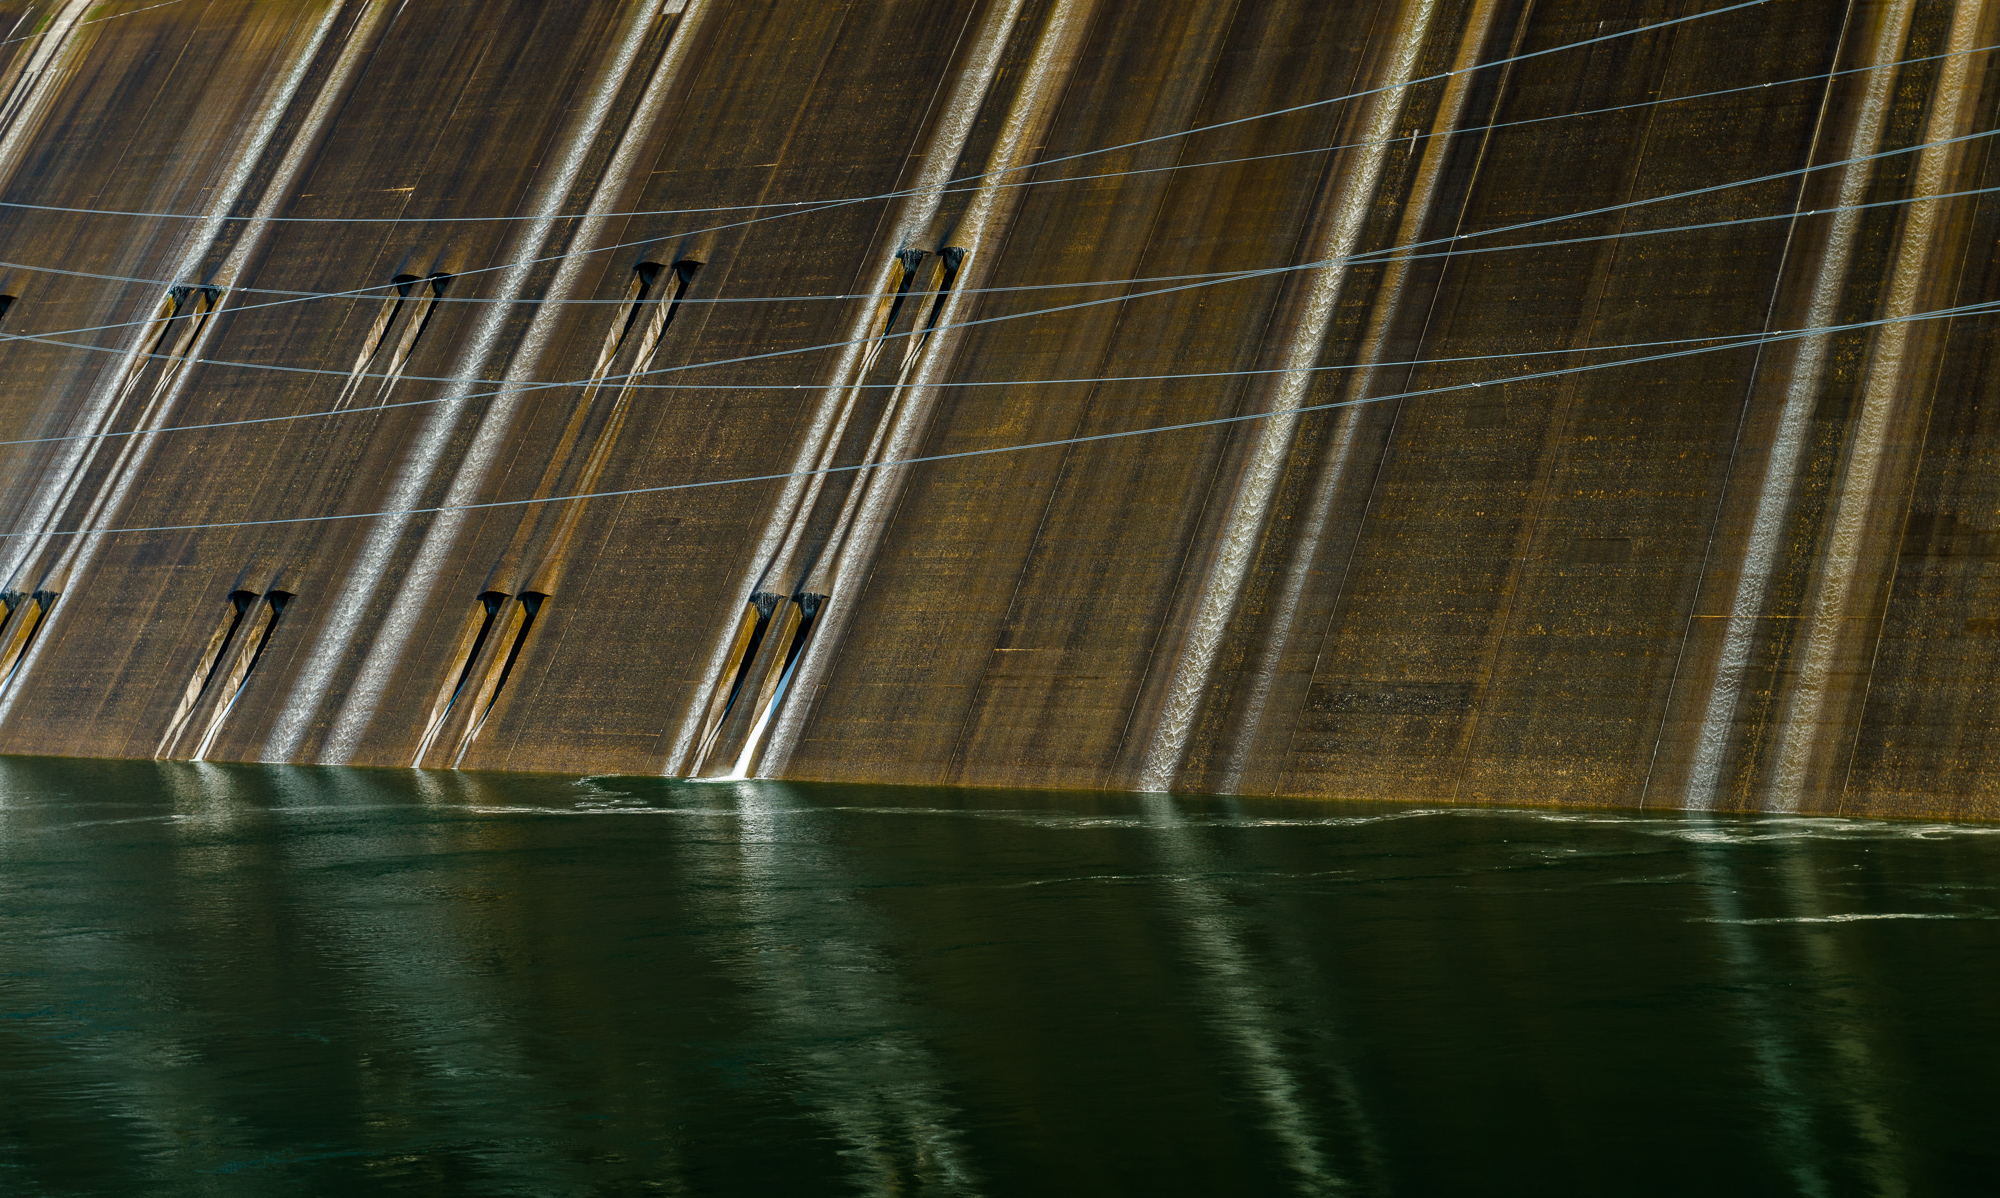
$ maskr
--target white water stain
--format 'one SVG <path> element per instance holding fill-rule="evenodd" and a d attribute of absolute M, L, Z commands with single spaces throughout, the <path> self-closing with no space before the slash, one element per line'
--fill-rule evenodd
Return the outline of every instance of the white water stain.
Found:
<path fill-rule="evenodd" d="M 1904 399 L 1911 325 L 1907 318 L 1918 309 L 1937 272 L 1932 259 L 1947 201 L 1921 200 L 1907 206 L 1888 287 L 1887 324 L 1877 329 L 1864 384 L 1864 401 L 1839 489 L 1831 530 L 1821 555 L 1821 567 L 1809 606 L 1810 625 L 1799 672 L 1779 735 L 1781 747 L 1770 790 L 1769 810 L 1796 811 L 1801 801 L 1814 748 L 1823 740 L 1820 718 L 1838 651 L 1844 641 L 1852 588 L 1863 558 L 1865 529 L 1878 506 L 1876 486 L 1886 453 L 1892 418 Z M 1953 56 L 1944 60 L 1932 97 L 1931 113 L 1921 141 L 1932 144 L 1919 155 L 1911 191 L 1915 196 L 1933 196 L 1952 188 L 1963 145 L 1935 145 L 1957 135 L 1970 90 L 1972 53 L 1985 6 L 1975 0 L 1960 0 L 1947 43 Z"/>
<path fill-rule="evenodd" d="M 1693 760 L 1681 805 L 1692 810 L 1713 809 L 1761 611 L 1784 543 L 1784 524 L 1806 443 L 1811 412 L 1818 401 L 1830 338 L 1822 335 L 1801 338 L 1794 354 L 1776 435 L 1770 448 L 1711 686 L 1695 740 Z M 1859 209 L 1874 171 L 1869 162 L 1848 162 L 1839 175 L 1837 206 L 1841 209 L 1830 218 L 1813 281 L 1805 324 L 1806 328 L 1834 324 L 1861 220 Z M 1915 0 L 1897 0 L 1883 12 L 1869 61 L 1875 66 L 1864 77 L 1859 113 L 1837 158 L 1855 159 L 1877 150 L 1893 92 L 1895 69 Z"/>
<path fill-rule="evenodd" d="M 1369 221 L 1395 129 L 1402 113 L 1436 9 L 1437 0 L 1409 0 L 1396 18 L 1392 55 L 1368 102 L 1361 152 L 1329 173 L 1324 185 L 1338 197 L 1303 257 L 1329 263 L 1306 276 L 1292 330 L 1278 357 L 1281 373 L 1272 377 L 1262 409 L 1275 415 L 1258 423 L 1255 441 L 1231 500 L 1220 539 L 1220 550 L 1204 579 L 1135 783 L 1138 791 L 1170 791 L 1181 767 L 1198 710 L 1268 519 L 1271 499 L 1289 461 L 1301 407 L 1305 405 L 1348 272 L 1347 263 Z"/>

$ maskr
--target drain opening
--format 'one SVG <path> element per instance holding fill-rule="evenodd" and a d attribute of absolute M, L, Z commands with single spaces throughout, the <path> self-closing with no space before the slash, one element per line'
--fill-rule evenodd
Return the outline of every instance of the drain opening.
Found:
<path fill-rule="evenodd" d="M 759 592 L 746 604 L 714 690 L 694 759 L 696 769 L 707 760 L 716 740 L 748 677 L 779 600 L 776 595 Z"/>
<path fill-rule="evenodd" d="M 228 661 L 230 666 L 217 693 L 218 703 L 191 758 L 197 762 L 206 759 L 234 707 L 241 698 L 275 631 L 286 608 L 295 595 L 288 592 L 274 590 L 264 595 L 262 604 L 257 604 L 253 595 L 247 615 L 250 621 L 235 651 L 223 654 L 217 662 Z"/>
<path fill-rule="evenodd" d="M 656 261 L 644 261 L 635 266 L 627 293 L 629 301 L 622 320 L 615 321 L 607 336 L 590 379 L 597 384 L 616 374 L 620 381 L 629 381 L 629 374 L 614 369 L 622 364 L 628 373 L 641 369 L 677 315 L 693 276 L 702 264 L 686 258 L 669 267 Z"/>
<path fill-rule="evenodd" d="M 758 706 L 748 713 L 753 718 L 731 771 L 734 777 L 750 777 L 766 732 L 777 711 L 781 709 L 789 691 L 799 661 L 810 639 L 818 616 L 825 608 L 828 596 L 818 593 L 802 592 L 794 596 L 789 608 L 797 614 L 784 653 L 776 663 L 775 679 L 767 675 L 758 697 Z"/>
<path fill-rule="evenodd" d="M 417 750 L 414 765 L 420 765 L 460 703 L 468 687 L 472 686 L 486 648 L 503 616 L 503 610 L 510 597 L 505 592 L 487 591 L 477 596 L 475 608 L 459 638 L 460 669 L 435 701 Z"/>
<path fill-rule="evenodd" d="M 0 687 L 10 682 L 21 661 L 31 646 L 60 594 L 52 590 L 7 595 L 7 605 L 10 609 L 3 640 L 0 644 Z"/>
<path fill-rule="evenodd" d="M 501 592 L 487 592 L 478 597 L 484 609 L 484 617 L 469 649 L 444 713 L 448 715 L 451 706 L 455 705 L 473 671 L 479 656 L 508 597 Z"/>
<path fill-rule="evenodd" d="M 502 694 L 521 657 L 548 596 L 538 591 L 524 591 L 514 597 L 496 590 L 482 593 L 460 640 L 462 661 L 447 690 L 442 690 L 411 762 L 413 767 L 438 766 L 455 768 L 479 733 Z"/>
<path fill-rule="evenodd" d="M 155 758 L 168 757 L 203 696 L 207 694 L 252 606 L 259 597 L 254 591 L 238 590 L 228 595 L 228 605 L 214 629 L 194 667 L 188 682 L 155 752 Z"/>
<path fill-rule="evenodd" d="M 540 609 L 547 596 L 536 592 L 523 592 L 518 597 L 524 613 L 522 621 L 492 689 L 492 694 L 481 714 L 481 724 L 498 700 L 530 635 Z"/>

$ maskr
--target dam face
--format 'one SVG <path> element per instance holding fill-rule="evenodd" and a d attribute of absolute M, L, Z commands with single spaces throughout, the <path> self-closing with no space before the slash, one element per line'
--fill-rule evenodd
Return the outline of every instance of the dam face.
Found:
<path fill-rule="evenodd" d="M 1165 4 L 1120 0 L 173 0 L 0 2 L 0 529 L 0 753 L 1994 818 L 2000 761 L 2000 344 L 1998 3 L 1987 0 L 1370 0 Z"/>

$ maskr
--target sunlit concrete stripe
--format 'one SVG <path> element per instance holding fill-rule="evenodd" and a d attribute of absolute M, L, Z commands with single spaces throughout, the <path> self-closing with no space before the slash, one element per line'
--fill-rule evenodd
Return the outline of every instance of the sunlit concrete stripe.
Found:
<path fill-rule="evenodd" d="M 353 683 L 345 691 L 317 759 L 339 764 L 352 758 L 381 702 L 470 515 L 464 511 L 441 512 L 428 528 L 403 579 L 397 603 L 381 613 L 381 625 Z M 715 0 L 692 0 L 679 11 L 678 22 L 604 171 L 584 216 L 567 239 L 570 246 L 601 245 L 628 188 L 650 162 L 641 156 L 680 79 L 704 19 L 716 10 Z M 537 306 L 528 328 L 513 353 L 497 391 L 440 503 L 446 506 L 476 503 L 508 444 L 519 410 L 534 398 L 534 391 L 511 388 L 539 379 L 560 321 L 561 304 Z M 620 50 L 613 77 L 602 81 L 588 118 L 587 132 L 572 140 L 559 182 L 542 194 L 534 239 L 520 242 L 521 258 L 542 252 L 532 249 L 556 227 L 569 190 L 650 26 L 636 21 Z M 577 296 L 589 289 L 588 276 L 602 269 L 602 259 L 587 253 L 563 257 L 545 295 L 552 300 Z M 525 261 L 506 276 L 500 294 L 518 295 L 534 265 Z M 265 760 L 291 760 L 300 746 L 295 738 L 288 751 L 279 749 L 276 737 L 265 749 Z M 480 324 L 482 337 L 490 330 L 496 339 L 505 324 L 502 318 Z M 453 427 L 447 421 L 436 449 L 441 456 Z M 465 387 L 447 407 L 470 397 L 477 387 Z M 386 563 L 395 543 L 384 542 L 379 558 Z M 285 718 L 306 718 L 307 711 L 288 708 Z M 326 664 L 309 666 L 324 673 Z"/>
<path fill-rule="evenodd" d="M 43 34 L 32 48 L 21 53 L 0 80 L 6 98 L 0 102 L 0 180 L 10 180 L 27 146 L 39 132 L 50 102 L 74 68 L 74 53 L 88 41 L 71 37 L 82 16 L 99 0 L 63 0 Z"/>
<path fill-rule="evenodd" d="M 1170 791 L 1180 770 L 1216 658 L 1233 617 L 1269 516 L 1271 499 L 1285 471 L 1301 417 L 1295 411 L 1305 405 L 1348 272 L 1347 263 L 1368 223 L 1393 136 L 1411 89 L 1401 86 L 1414 78 L 1440 0 L 1406 0 L 1389 31 L 1392 46 L 1386 64 L 1366 107 L 1364 145 L 1351 164 L 1343 158 L 1324 184 L 1334 196 L 1333 209 L 1302 258 L 1331 263 L 1302 279 L 1305 293 L 1278 359 L 1283 371 L 1268 383 L 1264 409 L 1279 414 L 1260 422 L 1219 534 L 1219 549 L 1203 580 L 1134 784 L 1139 791 Z"/>
<path fill-rule="evenodd" d="M 361 69 L 394 8 L 388 0 L 367 0 L 368 6 L 335 65 L 262 190 L 252 217 L 272 215 L 291 201 L 297 182 Z M 232 155 L 232 171 L 226 190 L 231 202 L 215 209 L 200 228 L 199 240 L 187 247 L 183 273 L 190 275 L 234 218 L 230 215 L 330 31 L 345 1 L 329 6 L 305 47 L 295 56 L 284 83 L 259 116 L 254 144 Z M 111 475 L 114 484 L 101 493 L 81 523 L 94 529 L 114 520 L 157 438 L 141 435 L 129 439 Z M 227 292 L 261 253 L 269 238 L 268 223 L 251 220 L 208 282 Z M 158 430 L 177 405 L 191 372 L 182 368 L 173 372 L 170 390 L 157 397 L 140 422 L 140 427 Z M 99 533 L 76 540 L 70 553 L 74 560 L 58 559 L 78 571 L 88 566 L 103 538 Z M 211 315 L 181 358 L 202 358 L 221 324 Z"/>
<path fill-rule="evenodd" d="M 277 722 L 259 754 L 265 761 L 296 761 L 344 663 L 359 640 L 367 644 L 359 673 L 341 695 L 328 732 L 313 757 L 328 764 L 343 764 L 353 753 L 401 660 L 466 516 L 448 511 L 431 523 L 373 637 L 364 636 L 363 624 L 382 593 L 373 586 L 342 586 L 282 705 Z M 509 359 L 498 388 L 462 383 L 431 411 L 397 470 L 383 506 L 397 509 L 421 506 L 442 471 L 467 398 L 498 389 L 450 481 L 443 505 L 463 504 L 476 494 L 529 392 L 505 388 L 537 373 L 555 320 L 541 307 Z M 509 240 L 496 292 L 505 298 L 522 296 L 548 243 L 559 232 L 560 218 L 660 13 L 652 4 L 629 8 L 620 36 L 582 108 L 562 135 L 553 170 L 540 176 L 528 205 L 535 216 Z M 572 245 L 596 235 L 634 168 L 633 160 L 663 105 L 710 0 L 694 0 L 683 15 L 594 193 L 588 216 L 577 224 Z M 492 305 L 473 328 L 448 375 L 476 380 L 502 352 L 511 305 Z M 399 513 L 373 522 L 348 573 L 361 578 L 384 578 L 416 517 Z M 584 270 L 603 266 L 594 254 L 566 258 L 547 291 L 557 297 L 578 289 Z"/>
<path fill-rule="evenodd" d="M 0 105 L 0 183 L 10 182 L 28 146 L 39 133 L 51 103 L 72 70 L 74 53 L 88 40 L 69 37 L 95 0 L 66 0 L 51 19 L 49 27 L 29 52 L 24 52 L 8 74 L 6 99 Z M 43 486 L 31 489 L 29 505 L 11 522 L 14 529 L 44 531 L 59 502 L 67 502 L 67 488 Z M 15 586 L 22 566 L 45 551 L 46 537 L 14 537 L 0 561 L 0 585 Z M 117 389 L 101 389 L 84 408 L 81 419 L 88 433 L 100 433 L 106 410 Z M 150 324 L 131 334 L 121 375 L 134 368 L 133 354 L 160 331 Z M 37 472 L 69 478 L 83 453 L 80 447 L 57 457 L 54 467 Z"/>
<path fill-rule="evenodd" d="M 1784 402 L 1760 484 L 1753 519 L 1708 696 L 1695 741 L 1693 759 L 1681 805 L 1691 809 L 1713 808 L 1763 604 L 1783 546 L 1785 518 L 1807 442 L 1811 413 L 1819 397 L 1831 338 L 1822 334 L 1801 339 L 1792 358 Z M 1873 173 L 1872 162 L 1851 162 L 1839 171 L 1837 211 L 1829 220 L 1810 293 L 1805 327 L 1834 324 L 1863 214 L 1858 209 Z M 1898 61 L 1914 7 L 1914 0 L 1895 0 L 1881 8 L 1868 60 L 1877 68 L 1863 76 L 1859 110 L 1847 140 L 1831 157 L 1850 160 L 1872 154 L 1879 144 L 1893 92 Z"/>
<path fill-rule="evenodd" d="M 981 184 L 948 240 L 966 253 L 960 272 L 936 319 L 940 331 L 929 340 L 908 384 L 893 397 L 883 417 L 888 432 L 880 440 L 882 458 L 892 461 L 911 458 L 933 411 L 962 337 L 968 299 L 992 273 L 994 249 L 1011 226 L 1025 190 L 1005 183 L 1042 143 L 1070 77 L 1099 0 L 1060 0 L 1044 24 L 981 175 Z M 801 697 L 764 715 L 770 739 L 754 769 L 755 776 L 781 776 L 803 729 L 812 698 L 839 643 L 908 476 L 908 466 L 862 470 L 852 485 L 862 497 L 853 503 L 851 519 L 822 557 L 830 602 L 820 611 L 818 627 L 795 665 L 795 676 L 787 681 L 789 692 Z M 756 755 L 758 736 L 752 735 L 745 765 Z"/>
<path fill-rule="evenodd" d="M 245 137 L 225 152 L 231 167 L 201 223 L 190 231 L 175 265 L 175 277 L 194 277 L 238 205 L 345 4 L 336 0 L 324 12 L 295 50 L 284 74 L 266 91 Z M 9 577 L 38 556 L 52 535 L 48 521 L 69 508 L 105 441 L 95 440 L 74 442 L 61 469 L 66 477 L 58 495 L 38 501 L 39 536 L 25 541 L 21 556 L 9 563 Z M 99 528 L 106 515 L 122 509 L 157 438 L 151 434 L 124 438 L 110 469 L 79 525 Z M 129 392 L 129 379 L 143 366 L 148 334 L 158 335 L 156 326 L 148 325 L 128 344 L 126 364 L 93 394 L 89 424 L 100 429 L 115 417 Z M 296 152 L 286 155 L 261 192 L 257 212 L 272 211 L 288 200 L 306 156 Z M 103 533 L 74 538 L 57 557 L 49 573 L 77 577 L 91 565 L 105 538 Z M 42 650 L 56 640 L 45 627 L 21 662 L 0 702 L 0 722 L 4 722 Z M 182 371 L 164 392 L 153 395 L 140 420 L 140 426 L 157 431 L 171 414 L 185 386 L 187 372 Z M 318 105 L 295 137 L 312 143 L 332 115 L 334 105 Z M 239 243 L 226 258 L 216 277 L 225 283 L 248 262 L 249 248 Z M 185 356 L 198 357 L 217 324 L 211 316 Z M 376 17 L 389 10 L 389 0 L 373 0 Z M 59 604 L 49 620 L 61 621 L 67 609 Z M 358 70 L 363 56 L 354 55 L 348 70 Z M 252 241 L 264 234 L 245 234 Z"/>
<path fill-rule="evenodd" d="M 225 152 L 232 169 L 199 224 L 191 229 L 170 277 L 192 280 L 229 222 L 255 170 L 345 3 L 330 4 L 289 66 L 279 86 L 267 92 L 255 120 L 247 123 L 252 135 Z M 42 535 L 31 541 L 24 539 L 0 576 L 11 580 L 24 562 L 33 561 L 49 543 L 48 521 L 68 508 L 104 445 L 101 440 L 77 441 L 52 471 L 65 477 L 63 487 L 39 490 L 27 521 L 40 524 Z M 160 332 L 159 322 L 147 322 L 129 342 L 123 360 L 108 386 L 99 386 L 87 419 L 98 432 L 123 410 L 133 378 L 148 365 L 143 353 Z M 124 438 L 110 478 L 117 481 L 130 461 L 143 461 L 151 438 Z M 152 396 L 139 427 L 157 427 L 178 390 Z M 116 486 L 97 494 L 81 526 L 96 527 L 107 510 L 116 511 L 119 505 L 109 503 Z M 245 260 L 240 242 L 211 281 L 227 287 Z M 267 185 L 258 211 L 274 211 L 286 198 Z M 95 553 L 78 541 L 63 551 L 62 562 L 73 562 L 80 553 Z M 280 168 L 295 173 L 303 159 L 293 153 Z M 188 346 L 186 357 L 200 357 L 206 338 Z M 204 335 L 216 326 L 213 317 L 204 323 Z M 377 0 L 377 9 L 387 8 L 383 0 Z"/>
<path fill-rule="evenodd" d="M 855 291 L 870 298 L 852 309 L 838 358 L 807 419 L 805 433 L 795 445 L 787 479 L 772 506 L 731 598 L 718 611 L 716 635 L 699 678 L 719 681 L 734 646 L 737 616 L 756 591 L 776 588 L 788 596 L 801 539 L 860 389 L 883 343 L 874 340 L 891 307 L 897 254 L 930 233 L 952 175 L 989 93 L 1025 0 L 992 0 L 942 112 L 923 148 L 918 175 L 901 205 L 887 246 L 878 245 L 867 284 Z M 686 772 L 713 695 L 714 681 L 693 690 L 666 755 L 664 769 L 669 774 Z"/>
<path fill-rule="evenodd" d="M 884 346 L 878 338 L 892 305 L 895 253 L 908 249 L 935 250 L 934 245 L 918 244 L 934 223 L 948 182 L 979 112 L 983 109 L 1003 52 L 1022 5 L 1022 0 L 1005 0 L 992 5 L 964 70 L 921 160 L 921 173 L 904 203 L 885 253 L 878 252 L 868 293 L 882 298 L 856 308 L 831 380 L 817 400 L 807 435 L 794 450 L 795 470 L 820 472 L 831 466 L 862 383 Z M 825 481 L 825 474 L 813 473 L 787 481 L 753 558 L 763 570 L 757 588 L 790 596 L 803 534 Z"/>
<path fill-rule="evenodd" d="M 1834 502 L 1834 513 L 1805 615 L 1809 621 L 1806 644 L 1778 737 L 1779 753 L 1767 798 L 1766 809 L 1787 812 L 1798 810 L 1813 753 L 1823 740 L 1820 718 L 1864 548 L 1864 531 L 1876 505 L 1876 488 L 1892 422 L 1916 364 L 1910 361 L 1911 323 L 1903 319 L 1916 311 L 1934 276 L 1933 250 L 1951 210 L 1951 201 L 1919 200 L 1906 207 L 1882 316 L 1899 322 L 1881 326 L 1875 334 L 1863 386 L 1863 403 Z M 1958 0 L 1947 43 L 1959 56 L 1945 59 L 1932 94 L 1924 141 L 1936 141 L 1956 135 L 1976 90 L 1973 60 L 1962 52 L 1972 48 L 1986 9 L 1985 0 Z M 1963 153 L 1960 145 L 1933 146 L 1920 154 L 1912 183 L 1912 195 L 1930 197 L 1949 189 Z"/>
<path fill-rule="evenodd" d="M 1240 787 L 1296 621 L 1331 519 L 1333 506 L 1347 480 L 1362 412 L 1358 406 L 1338 410 L 1315 490 L 1291 552 L 1280 594 L 1270 609 L 1266 624 L 1274 633 L 1254 668 L 1242 708 L 1235 720 L 1238 740 L 1216 784 L 1223 793 L 1235 793 Z M 1479 0 L 1468 16 L 1444 94 L 1440 101 L 1396 236 L 1396 245 L 1416 244 L 1431 215 L 1444 169 L 1457 145 L 1452 134 L 1462 120 L 1465 104 L 1478 77 L 1470 71 L 1476 66 L 1499 8 L 1499 0 Z M 1389 333 L 1400 308 L 1412 260 L 1398 256 L 1386 264 L 1356 361 L 1364 366 L 1350 380 L 1345 398 L 1358 404 L 1374 387 L 1378 364 L 1388 351 Z"/>

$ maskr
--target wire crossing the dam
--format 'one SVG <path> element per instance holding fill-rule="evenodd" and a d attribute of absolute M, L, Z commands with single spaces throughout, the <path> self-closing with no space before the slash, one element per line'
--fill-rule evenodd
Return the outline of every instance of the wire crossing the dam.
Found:
<path fill-rule="evenodd" d="M 1240 272 L 1222 272 L 1199 275 L 1181 287 L 1111 297 L 965 323 L 969 324 L 996 323 L 1085 307 L 1128 302 L 1151 295 L 1259 278 L 1264 276 L 1314 270 L 1355 262 L 1400 262 L 1426 258 L 1447 258 L 1461 255 L 1512 252 L 1602 240 L 1654 236 L 1771 221 L 1789 221 L 1848 212 L 1988 194 L 2000 188 L 1982 188 L 1925 196 L 1786 212 L 1685 225 L 1620 232 L 1612 234 L 1490 247 L 1464 247 L 1457 244 L 1462 238 L 1484 234 L 1461 234 L 1449 239 L 1450 249 L 1422 254 L 1402 252 L 1444 242 L 1413 243 L 1406 246 L 1389 247 L 1362 257 L 1358 255 Z M 24 340 L 93 352 L 129 355 L 130 351 L 58 340 L 59 336 L 190 319 L 206 319 L 211 311 L 209 307 L 181 309 L 177 307 L 152 321 L 126 323 L 71 330 L 49 335 L 15 334 L 0 336 L 0 343 L 10 340 Z M 914 335 L 907 332 L 886 332 L 878 336 L 747 357 L 690 363 L 675 367 L 636 372 L 615 377 L 626 380 L 637 375 L 692 370 L 767 357 L 788 356 Z M 146 431 L 156 434 L 185 429 L 228 427 L 249 423 L 265 423 L 377 410 L 388 407 L 424 406 L 439 400 L 419 400 L 354 407 L 338 407 L 330 411 L 181 426 L 167 426 Z M 400 370 L 391 375 L 369 375 L 363 372 L 203 358 L 194 360 L 201 364 L 304 374 L 336 374 L 352 379 L 371 377 L 400 379 L 406 377 Z M 1244 370 L 1203 374 L 1137 376 L 1115 379 L 1109 377 L 1053 380 L 1020 380 L 1003 384 L 967 381 L 939 384 L 949 386 L 1028 385 L 1050 382 L 1153 381 L 1181 377 L 1244 377 L 1269 371 Z M 1158 277 L 1094 281 L 1089 283 L 1021 285 L 1004 288 L 966 288 L 961 294 L 986 294 L 996 291 L 1014 292 L 1062 287 L 1112 286 L 1184 280 L 1190 276 L 1162 276 Z M 1764 176 L 1703 190 L 1712 191 L 1763 182 L 1815 170 L 1849 166 L 1868 159 L 1857 159 L 1814 167 L 1780 176 Z M 1498 233 L 1603 214 L 1605 210 L 1594 210 L 1483 232 Z M 525 383 L 508 390 L 528 390 L 579 385 L 587 379 Z M 482 383 L 488 380 L 474 377 L 420 376 L 406 376 L 418 382 Z M 1620 206 L 1626 208 L 1687 198 L 1690 193 L 1679 193 Z M 0 446 L 80 439 L 76 437 L 53 437 L 0 442 Z M 1994 132 L 1981 132 L 1935 144 L 1941 146 L 1994 136 Z M 1934 148 L 1928 144 L 1884 152 L 1876 157 L 1895 156 Z M 695 383 L 691 384 L 630 384 L 638 387 L 707 388 L 713 384 Z M 782 302 L 823 297 L 804 296 L 800 297 L 770 297 L 750 302 Z M 756 389 L 781 389 L 786 386 L 811 387 L 816 384 L 777 384 L 773 385 L 750 385 Z M 355 293 L 308 294 L 305 298 L 347 298 Z M 943 294 L 938 292 L 909 292 L 900 294 L 932 299 Z M 458 397 L 462 400 L 502 393 L 493 391 Z M 1449 360 L 1480 360 L 1511 355 L 1488 355 Z M 110 434 L 100 433 L 79 435 L 90 437 L 138 435 L 134 433 Z M 273 306 L 297 301 L 285 300 L 244 307 Z M 683 298 L 676 303 L 702 303 L 701 297 Z M 892 297 L 864 295 L 840 298 L 883 299 Z M 433 297 L 430 303 L 445 303 L 442 293 Z M 897 384 L 856 384 L 862 386 L 893 386 Z M 1411 361 L 1400 365 L 1421 365 L 1427 362 Z M 409 285 L 405 282 L 392 284 L 400 289 Z M 171 356 L 171 360 L 182 361 L 181 356 Z M 1325 369 L 1343 369 L 1351 367 L 1329 367 Z M 141 357 L 160 357 L 153 353 Z M 435 279 L 448 278 L 439 274 Z"/>

